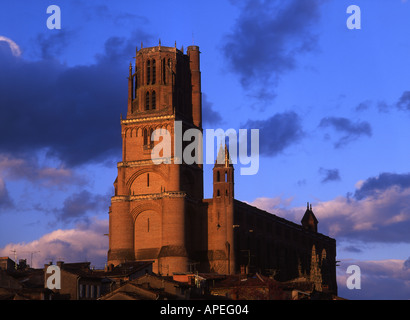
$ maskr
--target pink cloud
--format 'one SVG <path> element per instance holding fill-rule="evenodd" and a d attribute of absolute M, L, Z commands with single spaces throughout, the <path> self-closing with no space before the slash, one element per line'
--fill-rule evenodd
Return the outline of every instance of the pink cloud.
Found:
<path fill-rule="evenodd" d="M 0 249 L 0 256 L 8 256 L 14 260 L 14 255 L 12 251 L 16 250 L 17 254 L 17 259 L 27 259 L 27 263 L 31 264 L 31 254 L 33 251 L 33 266 L 39 268 L 53 259 L 54 263 L 58 260 L 68 262 L 78 262 L 89 261 L 98 268 L 104 267 L 105 262 L 108 249 L 108 237 L 104 235 L 108 232 L 108 220 L 95 220 L 87 227 L 81 227 L 70 229 L 59 229 L 44 235 L 38 239 L 25 243 L 10 243 Z"/>
<path fill-rule="evenodd" d="M 410 242 L 410 234 L 407 232 L 410 228 L 410 188 L 404 188 L 394 185 L 382 190 L 377 190 L 359 200 L 353 197 L 346 197 L 340 196 L 331 200 L 313 203 L 313 211 L 319 221 L 319 232 L 337 238 L 353 239 L 376 242 Z M 291 208 L 289 199 L 275 198 L 257 198 L 251 204 L 274 214 L 293 221 L 299 223 L 307 207 L 295 207 Z"/>

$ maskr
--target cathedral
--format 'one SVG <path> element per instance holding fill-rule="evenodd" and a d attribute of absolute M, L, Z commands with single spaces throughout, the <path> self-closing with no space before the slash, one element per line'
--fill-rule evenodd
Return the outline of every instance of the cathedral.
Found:
<path fill-rule="evenodd" d="M 199 46 L 189 46 L 185 52 L 174 47 L 159 46 L 136 49 L 135 66 L 130 65 L 128 81 L 128 105 L 126 119 L 121 118 L 122 150 L 122 161 L 117 164 L 118 174 L 114 184 L 115 193 L 111 199 L 109 211 L 109 240 L 108 265 L 118 265 L 127 261 L 153 261 L 153 272 L 162 275 L 191 272 L 213 273 L 231 275 L 243 272 L 256 272 L 275 275 L 275 279 L 286 281 L 302 277 L 310 277 L 331 291 L 336 292 L 336 240 L 317 232 L 318 222 L 309 203 L 300 224 L 293 223 L 234 198 L 234 168 L 230 160 L 227 148 L 220 148 L 218 155 L 224 161 L 216 161 L 213 170 L 213 197 L 204 200 L 203 183 L 203 165 L 195 163 L 188 165 L 185 161 L 156 164 L 152 161 L 151 152 L 157 142 L 151 140 L 152 133 L 157 129 L 170 131 L 173 146 L 176 120 L 182 123 L 182 132 L 191 129 L 202 130 L 202 105 L 200 55 Z M 171 149 L 171 160 L 176 156 L 174 148 Z"/>

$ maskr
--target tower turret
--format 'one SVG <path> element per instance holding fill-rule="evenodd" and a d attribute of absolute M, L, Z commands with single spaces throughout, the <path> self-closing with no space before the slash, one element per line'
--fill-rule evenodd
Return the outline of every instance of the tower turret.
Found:
<path fill-rule="evenodd" d="M 189 46 L 187 50 L 187 54 L 190 60 L 191 79 L 192 93 L 192 115 L 194 124 L 198 127 L 202 127 L 202 102 L 201 83 L 200 60 L 200 52 L 198 46 Z"/>
<path fill-rule="evenodd" d="M 307 204 L 307 209 L 301 221 L 302 227 L 310 231 L 317 232 L 317 227 L 318 221 L 314 214 L 312 208 L 312 207 L 311 203 L 309 208 L 309 201 Z"/>

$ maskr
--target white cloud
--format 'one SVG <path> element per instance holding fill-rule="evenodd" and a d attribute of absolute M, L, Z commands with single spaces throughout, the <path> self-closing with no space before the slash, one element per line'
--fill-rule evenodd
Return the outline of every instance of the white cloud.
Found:
<path fill-rule="evenodd" d="M 17 259 L 27 259 L 27 263 L 31 264 L 31 254 L 33 251 L 33 266 L 37 268 L 41 267 L 52 259 L 55 263 L 58 259 L 67 262 L 81 262 L 88 261 L 98 268 L 103 268 L 106 261 L 108 246 L 108 237 L 104 235 L 108 230 L 108 220 L 95 220 L 91 223 L 89 228 L 66 229 L 66 230 L 59 229 L 44 235 L 39 239 L 26 243 L 10 243 L 0 249 L 0 256 L 8 256 L 14 260 L 14 254 L 12 251 L 16 250 L 17 254 Z"/>

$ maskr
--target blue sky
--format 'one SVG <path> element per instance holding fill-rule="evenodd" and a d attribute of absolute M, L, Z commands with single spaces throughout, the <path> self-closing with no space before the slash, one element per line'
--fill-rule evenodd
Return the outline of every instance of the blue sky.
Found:
<path fill-rule="evenodd" d="M 41 266 L 49 260 L 81 261 L 87 258 L 97 267 L 104 267 L 107 248 L 108 208 L 116 173 L 116 163 L 121 160 L 120 115 L 126 112 L 128 66 L 135 54 L 135 46 L 156 46 L 160 38 L 162 45 L 184 47 L 194 44 L 201 48 L 201 60 L 204 128 L 260 129 L 260 164 L 258 175 L 241 176 L 236 168 L 235 197 L 299 223 L 307 202 L 311 202 L 319 223 L 319 231 L 337 239 L 339 295 L 355 299 L 408 299 L 410 295 L 410 152 L 409 146 L 410 94 L 410 2 L 403 0 L 364 0 L 354 3 L 349 0 L 271 1 L 108 1 L 39 1 L 2 2 L 0 9 L 0 256 L 13 256 L 12 250 L 17 250 L 17 258 L 33 259 L 34 266 Z M 346 267 L 351 264 L 360 265 L 362 273 L 362 289 L 353 291 L 346 288 Z M 349 30 L 346 26 L 347 6 L 358 4 L 361 10 L 361 30 Z M 61 8 L 61 30 L 49 30 L 46 25 L 48 6 L 53 4 Z M 205 165 L 205 197 L 211 197 L 211 165 Z"/>

